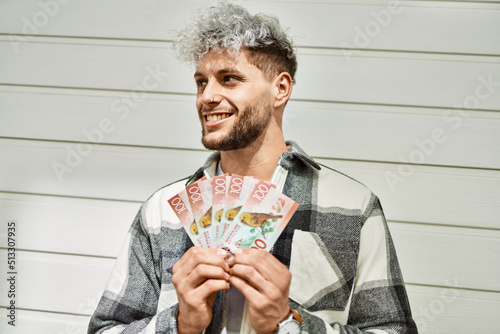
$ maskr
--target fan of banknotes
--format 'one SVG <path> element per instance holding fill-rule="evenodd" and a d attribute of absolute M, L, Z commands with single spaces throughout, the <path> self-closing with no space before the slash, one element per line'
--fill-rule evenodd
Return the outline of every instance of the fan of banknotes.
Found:
<path fill-rule="evenodd" d="M 254 248 L 270 250 L 297 209 L 299 205 L 278 190 L 274 184 L 249 176 L 230 175 L 224 174 L 208 179 L 204 177 L 196 182 L 187 186 L 179 193 L 171 198 L 168 202 L 186 230 L 194 245 L 202 247 L 217 248 L 223 248 L 232 251 L 236 248 Z"/>

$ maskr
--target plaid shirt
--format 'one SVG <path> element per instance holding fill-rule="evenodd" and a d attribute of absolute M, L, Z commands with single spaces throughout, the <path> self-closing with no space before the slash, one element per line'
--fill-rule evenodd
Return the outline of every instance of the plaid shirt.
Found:
<path fill-rule="evenodd" d="M 270 252 L 292 272 L 289 303 L 303 318 L 302 333 L 418 333 L 412 317 L 403 280 L 393 244 L 379 201 L 365 186 L 338 172 L 318 164 L 310 158 L 293 142 L 289 142 L 290 151 L 282 155 L 272 179 L 285 194 L 300 204 L 298 209 Z M 177 333 L 176 315 L 178 310 L 177 297 L 172 281 L 172 267 L 192 244 L 177 218 L 166 201 L 183 189 L 186 184 L 191 183 L 205 175 L 209 177 L 214 175 L 220 155 L 215 152 L 191 178 L 178 181 L 159 190 L 143 204 L 133 223 L 104 293 L 90 322 L 88 333 Z M 227 303 L 226 292 L 219 292 L 213 310 L 213 318 L 205 333 L 221 333 L 227 321 Z M 242 323 L 242 333 L 255 333 L 248 324 Z"/>

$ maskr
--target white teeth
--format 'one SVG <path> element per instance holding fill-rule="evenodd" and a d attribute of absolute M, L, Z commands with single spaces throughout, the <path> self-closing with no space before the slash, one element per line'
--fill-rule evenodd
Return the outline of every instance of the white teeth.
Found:
<path fill-rule="evenodd" d="M 218 114 L 216 115 L 207 115 L 207 121 L 217 121 L 229 117 L 229 115 L 227 114 Z"/>

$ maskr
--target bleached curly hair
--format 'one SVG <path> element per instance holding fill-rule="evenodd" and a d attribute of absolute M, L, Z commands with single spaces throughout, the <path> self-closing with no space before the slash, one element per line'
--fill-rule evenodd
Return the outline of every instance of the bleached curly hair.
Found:
<path fill-rule="evenodd" d="M 174 43 L 174 47 L 180 60 L 196 65 L 209 50 L 220 51 L 226 51 L 236 57 L 242 48 L 248 50 L 247 57 L 249 62 L 260 69 L 268 81 L 283 72 L 288 72 L 294 81 L 297 63 L 294 47 L 291 40 L 282 28 L 277 18 L 260 13 L 252 16 L 244 7 L 223 1 L 212 7 L 200 9 L 194 18 L 192 23 L 179 30 Z"/>

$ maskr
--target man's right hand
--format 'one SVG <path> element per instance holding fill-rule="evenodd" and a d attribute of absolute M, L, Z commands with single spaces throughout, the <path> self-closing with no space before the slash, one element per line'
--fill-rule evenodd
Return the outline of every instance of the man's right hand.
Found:
<path fill-rule="evenodd" d="M 177 293 L 179 308 L 177 319 L 178 334 L 199 333 L 206 329 L 211 322 L 212 314 L 212 308 L 216 298 L 217 291 L 230 289 L 229 278 L 229 267 L 225 259 L 227 255 L 226 251 L 219 249 L 195 247 L 191 247 L 173 267 L 173 272 L 172 281 Z"/>

